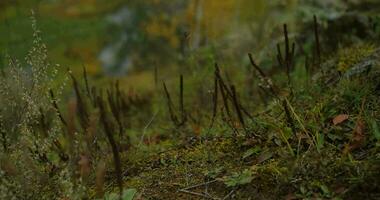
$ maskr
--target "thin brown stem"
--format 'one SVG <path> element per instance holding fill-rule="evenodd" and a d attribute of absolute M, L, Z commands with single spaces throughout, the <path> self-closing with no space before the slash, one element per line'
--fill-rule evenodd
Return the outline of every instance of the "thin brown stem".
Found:
<path fill-rule="evenodd" d="M 186 120 L 186 115 L 184 107 L 184 87 L 183 80 L 183 76 L 181 73 L 180 77 L 179 92 L 180 90 L 179 103 L 181 115 L 181 124 L 184 124 Z"/>
<path fill-rule="evenodd" d="M 75 77 L 70 73 L 68 74 L 71 76 L 73 83 L 74 90 L 77 98 L 77 105 L 78 109 L 79 117 L 83 129 L 87 128 L 88 124 L 88 115 L 86 107 L 83 100 L 81 96 L 80 89 L 77 81 Z"/>
<path fill-rule="evenodd" d="M 239 121 L 242 126 L 245 131 L 246 129 L 244 120 L 240 106 L 238 102 L 237 94 L 236 93 L 236 89 L 234 85 L 231 86 L 231 87 L 233 102 L 233 104 L 235 108 Z"/>
<path fill-rule="evenodd" d="M 117 178 L 117 183 L 118 183 L 120 199 L 121 199 L 123 189 L 122 180 L 122 175 L 121 162 L 119 153 L 118 148 L 111 129 L 110 124 L 107 118 L 106 113 L 105 106 L 102 98 L 98 96 L 97 98 L 100 110 L 100 115 L 101 121 L 103 125 L 105 133 L 111 147 L 114 159 L 115 170 Z"/>
<path fill-rule="evenodd" d="M 314 31 L 316 47 L 317 61 L 317 66 L 320 66 L 321 58 L 321 50 L 319 34 L 319 26 L 318 21 L 316 16 L 314 14 Z"/>
<path fill-rule="evenodd" d="M 217 69 L 215 69 L 214 76 L 214 84 L 213 101 L 213 112 L 211 121 L 210 126 L 210 130 L 213 126 L 214 122 L 217 115 L 217 109 L 218 103 L 217 105 L 218 99 L 218 80 L 217 73 L 218 73 Z"/>
<path fill-rule="evenodd" d="M 177 117 L 174 112 L 173 110 L 173 106 L 170 94 L 165 83 L 166 82 L 163 82 L 163 86 L 167 101 L 167 105 L 171 119 L 174 125 L 177 126 L 179 125 Z"/>
<path fill-rule="evenodd" d="M 83 76 L 86 90 L 88 98 L 91 99 L 92 99 L 91 93 L 88 80 L 87 72 L 85 67 L 83 65 Z"/>

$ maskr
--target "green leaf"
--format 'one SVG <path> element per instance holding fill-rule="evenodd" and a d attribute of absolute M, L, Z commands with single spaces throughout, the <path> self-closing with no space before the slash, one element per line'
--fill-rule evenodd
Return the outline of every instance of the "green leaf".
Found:
<path fill-rule="evenodd" d="M 255 155 L 259 153 L 261 150 L 262 149 L 258 146 L 256 146 L 256 147 L 248 149 L 243 155 L 243 159 L 250 157 L 250 156 L 255 154 Z"/>
<path fill-rule="evenodd" d="M 300 187 L 300 191 L 302 194 L 306 194 L 307 192 L 306 188 L 304 187 L 306 186 L 301 185 Z"/>
<path fill-rule="evenodd" d="M 320 188 L 325 195 L 329 194 L 330 192 L 327 186 L 323 184 L 322 185 L 321 183 Z"/>
<path fill-rule="evenodd" d="M 224 167 L 222 166 L 209 170 L 204 171 L 204 175 L 211 178 L 215 178 L 223 171 Z"/>
<path fill-rule="evenodd" d="M 288 127 L 285 127 L 283 130 L 284 136 L 287 141 L 293 134 L 292 129 Z"/>
<path fill-rule="evenodd" d="M 325 140 L 324 139 L 324 135 L 320 133 L 317 133 L 316 136 L 316 143 L 318 151 L 320 151 L 324 145 Z"/>
<path fill-rule="evenodd" d="M 127 189 L 123 190 L 122 200 L 133 200 L 134 197 L 137 192 L 137 190 L 133 188 L 129 189 Z M 119 197 L 118 193 L 110 193 L 109 195 L 109 193 L 104 196 L 104 199 L 107 200 L 118 200 L 119 198 Z"/>
<path fill-rule="evenodd" d="M 247 169 L 246 169 L 241 173 L 235 173 L 232 175 L 224 178 L 224 183 L 229 187 L 234 187 L 240 185 L 242 185 L 250 183 L 253 179 L 254 178 L 251 170 Z"/>
<path fill-rule="evenodd" d="M 59 165 L 59 163 L 60 159 L 58 154 L 56 152 L 52 151 L 47 153 L 48 160 L 52 162 L 53 164 L 58 165 Z"/>
<path fill-rule="evenodd" d="M 123 195 L 122 199 L 125 200 L 133 200 L 134 197 L 137 192 L 137 190 L 133 188 L 132 189 L 128 189 L 123 191 Z"/>
<path fill-rule="evenodd" d="M 380 140 L 380 132 L 377 122 L 374 120 L 372 120 L 372 131 L 375 137 L 379 142 Z"/>
<path fill-rule="evenodd" d="M 115 193 L 110 193 L 112 194 L 106 194 L 104 198 L 106 200 L 117 200 L 119 196 L 119 195 Z"/>

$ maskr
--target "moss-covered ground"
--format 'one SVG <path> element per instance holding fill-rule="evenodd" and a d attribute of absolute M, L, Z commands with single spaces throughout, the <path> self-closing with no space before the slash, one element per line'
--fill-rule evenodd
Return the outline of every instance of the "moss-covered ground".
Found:
<path fill-rule="evenodd" d="M 214 137 L 197 137 L 171 138 L 160 141 L 156 145 L 164 145 L 164 150 L 142 145 L 126 154 L 124 186 L 128 188 L 137 188 L 141 199 L 302 199 L 380 199 L 380 161 L 379 114 L 380 74 L 378 50 L 373 49 L 370 53 L 361 53 L 368 50 L 364 45 L 365 50 L 349 48 L 344 55 L 340 54 L 321 65 L 321 69 L 308 78 L 306 87 L 293 88 L 293 94 L 281 97 L 290 109 L 286 112 L 280 100 L 273 100 L 266 108 L 265 112 L 258 113 L 250 120 L 246 128 L 255 135 L 246 136 L 241 128 L 234 134 L 232 129 L 228 135 Z M 339 72 L 343 62 L 347 65 L 345 72 Z M 213 132 L 223 131 L 214 127 Z M 352 54 L 358 53 L 358 55 L 347 55 L 347 51 Z M 346 56 L 355 58 L 347 61 Z"/>

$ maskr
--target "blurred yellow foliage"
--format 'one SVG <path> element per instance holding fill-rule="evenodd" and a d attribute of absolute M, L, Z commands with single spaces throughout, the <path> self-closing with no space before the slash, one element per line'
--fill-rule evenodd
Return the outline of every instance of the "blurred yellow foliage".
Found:
<path fill-rule="evenodd" d="M 242 21 L 244 22 L 252 23 L 252 19 L 256 18 L 258 19 L 266 14 L 266 10 L 268 6 L 268 2 L 264 0 L 257 0 L 253 1 L 249 0 L 194 0 L 187 3 L 184 12 L 179 12 L 174 16 L 167 13 L 161 13 L 142 25 L 148 36 L 159 37 L 166 39 L 171 46 L 175 48 L 179 46 L 180 39 L 177 30 L 179 26 L 188 26 L 190 32 L 192 36 L 196 35 L 201 38 L 212 39 L 217 39 L 225 36 L 225 33 L 229 31 L 234 27 L 233 25 Z M 148 0 L 153 5 L 159 5 L 163 2 L 159 0 Z"/>
<path fill-rule="evenodd" d="M 234 11 L 237 4 L 235 0 L 225 0 L 221 1 L 215 0 L 199 0 L 197 1 L 192 1 L 189 6 L 188 14 L 188 18 L 191 23 L 191 30 L 196 30 L 197 20 L 200 20 L 200 24 L 202 32 L 206 37 L 215 38 L 223 34 L 227 27 L 225 22 L 231 22 L 231 20 L 234 15 Z M 201 18 L 197 18 L 197 14 L 201 15 Z M 202 13 L 196 13 L 200 11 Z"/>
<path fill-rule="evenodd" d="M 149 21 L 148 23 L 144 24 L 144 27 L 146 32 L 149 36 L 162 38 L 166 39 L 169 43 L 171 47 L 176 48 L 179 46 L 179 39 L 178 39 L 176 30 L 179 23 L 178 19 L 174 18 L 168 21 L 166 16 L 165 13 L 161 13 L 160 15 L 156 16 Z M 160 0 L 156 0 L 154 1 L 158 1 Z"/>

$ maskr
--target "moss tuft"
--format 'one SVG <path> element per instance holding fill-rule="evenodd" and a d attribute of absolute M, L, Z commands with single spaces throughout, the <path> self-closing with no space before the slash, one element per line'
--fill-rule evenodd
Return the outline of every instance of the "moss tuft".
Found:
<path fill-rule="evenodd" d="M 365 58 L 369 56 L 375 51 L 375 47 L 373 45 L 367 44 L 362 44 L 358 45 L 354 45 L 353 47 L 346 48 L 343 48 L 338 51 L 338 61 L 337 70 L 344 73 L 345 72 L 356 64 L 358 63 Z"/>

